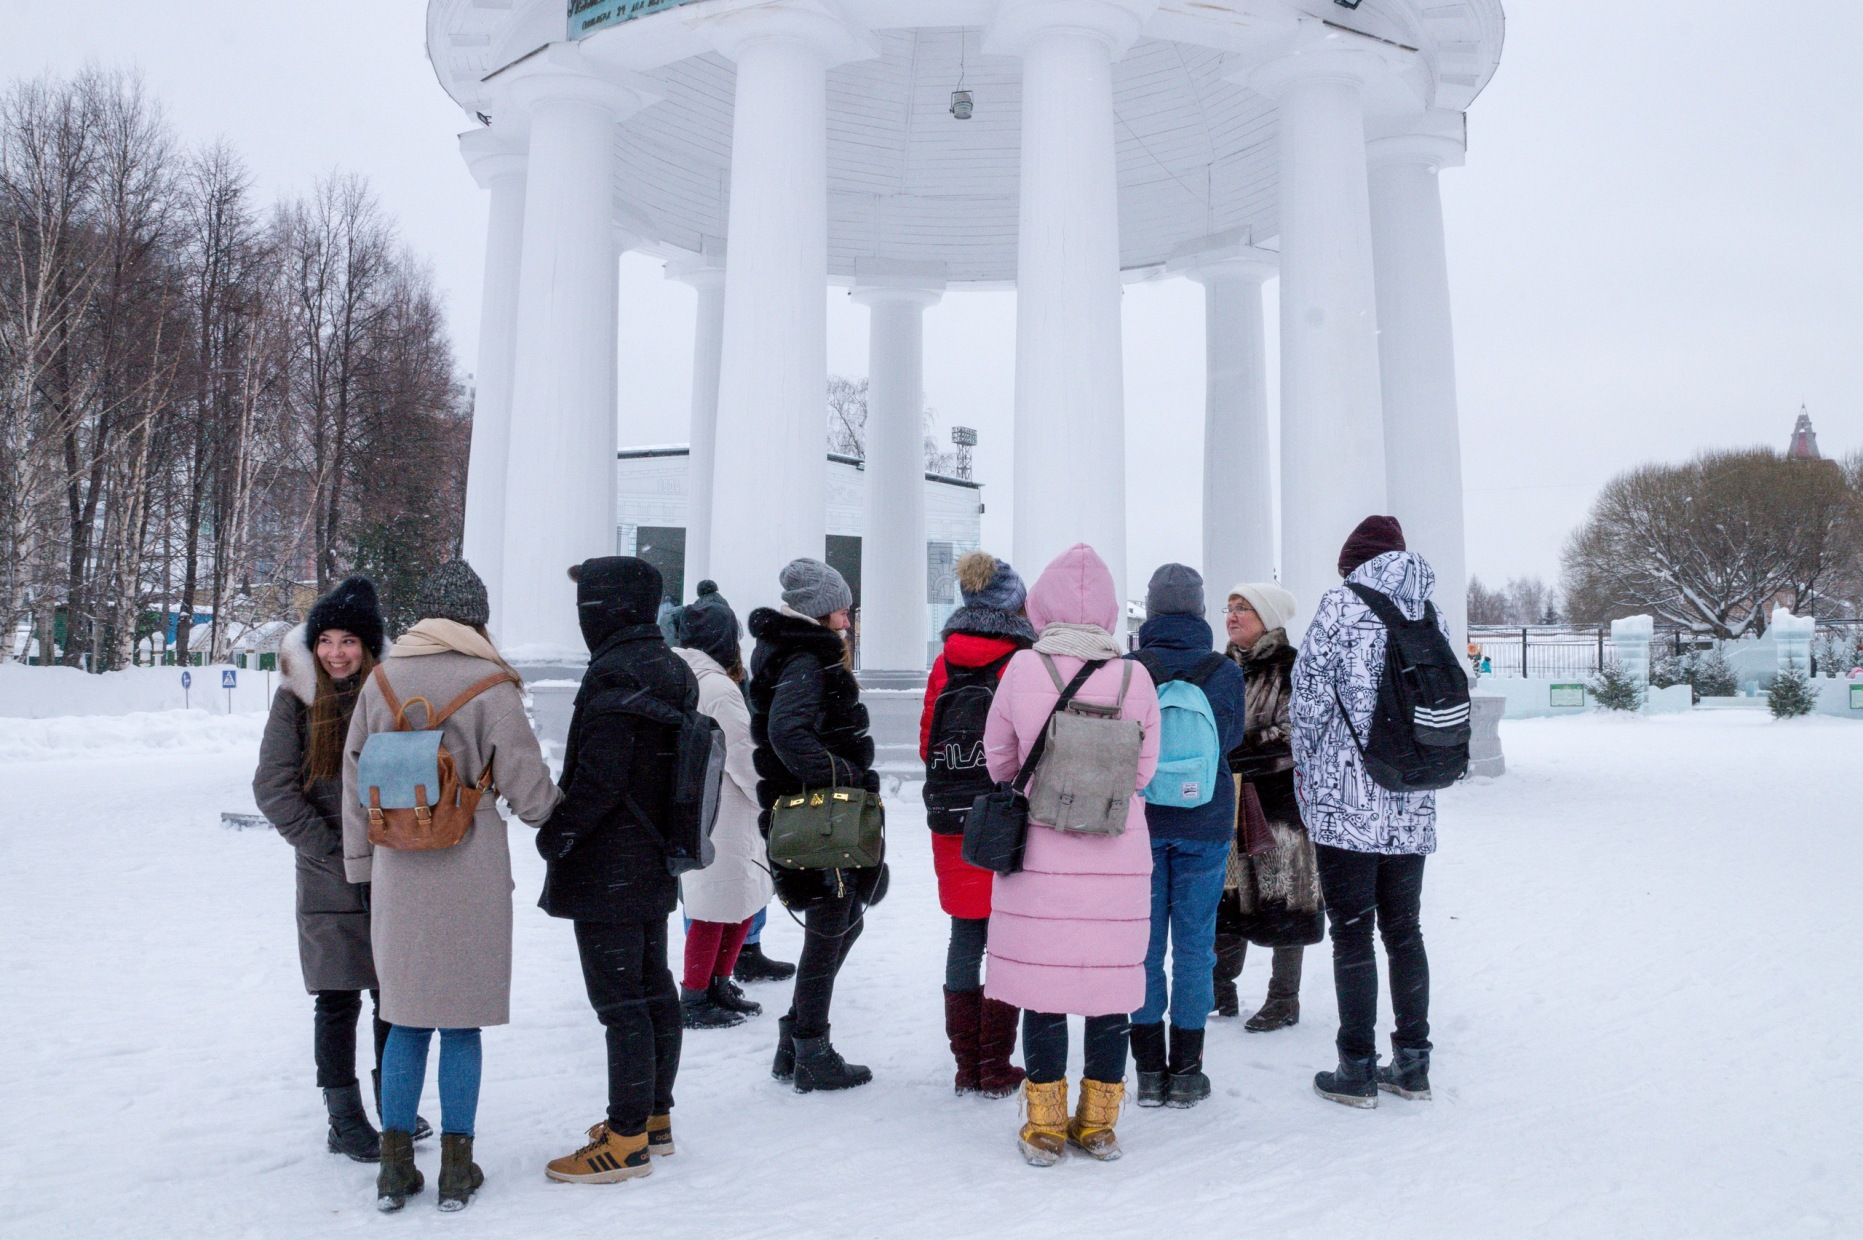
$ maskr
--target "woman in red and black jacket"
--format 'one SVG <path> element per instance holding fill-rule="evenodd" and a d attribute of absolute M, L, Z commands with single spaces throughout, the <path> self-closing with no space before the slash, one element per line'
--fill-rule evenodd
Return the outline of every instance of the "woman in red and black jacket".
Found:
<path fill-rule="evenodd" d="M 952 918 L 944 996 L 947 1032 L 956 1063 L 955 1092 L 1006 1098 L 1020 1086 L 1024 1073 L 1008 1061 L 1017 1036 L 1019 1010 L 982 994 L 982 969 L 991 906 L 992 874 L 962 860 L 961 849 L 965 817 L 975 797 L 993 788 L 984 758 L 983 731 L 998 681 L 1012 654 L 1033 645 L 1036 634 L 1023 613 L 1027 587 L 1010 565 L 982 551 L 967 554 L 956 565 L 963 605 L 943 627 L 943 650 L 930 673 L 921 720 L 921 756 L 928 770 L 924 793 L 942 909 Z"/>

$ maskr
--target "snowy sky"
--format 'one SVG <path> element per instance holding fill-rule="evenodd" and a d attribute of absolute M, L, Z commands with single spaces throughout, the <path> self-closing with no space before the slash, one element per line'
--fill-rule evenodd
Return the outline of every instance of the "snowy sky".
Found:
<path fill-rule="evenodd" d="M 1556 573 L 1560 546 L 1602 481 L 1631 464 L 1722 445 L 1784 445 L 1801 401 L 1808 404 L 1827 456 L 1863 447 L 1863 148 L 1857 124 L 1863 8 L 1847 0 L 1699 0 L 1681 5 L 1592 0 L 1507 0 L 1508 39 L 1499 74 L 1471 111 L 1469 166 L 1443 174 L 1457 326 L 1470 567 L 1485 578 Z M 96 63 L 139 67 L 187 141 L 226 136 L 244 153 L 266 198 L 297 191 L 334 166 L 367 173 L 415 246 L 431 256 L 466 369 L 475 348 L 485 202 L 458 159 L 452 135 L 466 126 L 426 64 L 420 0 L 330 0 L 291 6 L 240 0 L 0 0 L 0 80 Z M 1131 574 L 1139 582 L 1163 559 L 1197 560 L 1200 453 L 1202 386 L 1201 290 L 1172 280 L 1131 289 L 1126 300 Z M 979 475 L 987 485 L 986 541 L 1007 549 L 1014 309 L 1009 294 L 951 295 L 927 317 L 926 384 L 942 420 L 980 428 Z M 692 291 L 662 278 L 657 263 L 634 257 L 623 262 L 622 442 L 684 440 L 690 363 Z M 830 291 L 830 371 L 864 374 L 866 312 Z"/>

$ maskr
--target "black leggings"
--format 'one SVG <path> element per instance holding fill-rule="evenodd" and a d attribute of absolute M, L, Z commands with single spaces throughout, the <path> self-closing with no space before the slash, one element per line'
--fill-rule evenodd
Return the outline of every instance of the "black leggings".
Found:
<path fill-rule="evenodd" d="M 1068 1054 L 1068 1028 L 1066 1015 L 1024 1011 L 1023 1016 L 1023 1056 L 1028 1079 L 1033 1084 L 1046 1084 L 1065 1079 Z M 1123 1014 L 1085 1017 L 1085 1051 L 1084 1078 L 1104 1083 L 1121 1083 L 1125 1077 L 1130 1027 L 1129 1017 Z"/>
<path fill-rule="evenodd" d="M 1318 844 L 1316 856 L 1329 919 L 1340 1026 L 1336 1044 L 1342 1058 L 1364 1058 L 1376 1052 L 1375 1030 L 1378 1002 L 1378 977 L 1373 935 L 1374 921 L 1385 946 L 1395 1021 L 1393 1046 L 1424 1051 L 1432 1049 L 1428 1036 L 1429 971 L 1420 924 L 1420 895 L 1425 865 L 1424 856 L 1360 853 Z"/>
<path fill-rule="evenodd" d="M 611 1130 L 624 1137 L 643 1133 L 650 1115 L 668 1113 L 673 1105 L 673 1088 L 681 1054 L 682 1026 L 678 994 L 668 962 L 668 933 L 666 919 L 643 923 L 574 922 L 575 935 L 591 1005 L 605 1029 L 609 1082 L 607 1122 Z"/>
<path fill-rule="evenodd" d="M 947 955 L 945 988 L 952 993 L 974 993 L 982 989 L 982 972 L 988 934 L 988 918 L 968 919 L 953 916 L 951 920 L 951 931 Z"/>
<path fill-rule="evenodd" d="M 838 898 L 832 895 L 805 913 L 805 939 L 798 963 L 790 1013 L 795 1039 L 822 1037 L 829 1031 L 829 1014 L 835 980 L 848 953 L 862 931 L 864 906 L 850 883 Z"/>
<path fill-rule="evenodd" d="M 361 1011 L 361 990 L 322 990 L 314 993 L 314 1054 L 319 1088 L 339 1088 L 356 1084 L 356 1048 L 357 1026 Z M 379 1017 L 379 991 L 370 990 L 371 998 L 376 1007 L 373 1023 L 375 1063 L 379 1070 L 385 1045 L 391 1026 Z"/>

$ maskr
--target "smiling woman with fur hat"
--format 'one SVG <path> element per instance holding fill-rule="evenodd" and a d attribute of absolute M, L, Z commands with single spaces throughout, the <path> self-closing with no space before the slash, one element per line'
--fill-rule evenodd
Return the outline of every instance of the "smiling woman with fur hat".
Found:
<path fill-rule="evenodd" d="M 306 621 L 286 634 L 279 649 L 281 684 L 272 704 L 253 781 L 255 801 L 281 837 L 295 848 L 299 959 L 306 988 L 315 998 L 314 1046 L 318 1083 L 324 1094 L 329 1120 L 327 1148 L 362 1162 L 379 1158 L 379 1138 L 363 1107 L 356 1069 L 356 1039 L 363 990 L 379 999 L 370 938 L 366 885 L 349 883 L 343 868 L 341 797 L 342 747 L 362 684 L 385 651 L 384 624 L 373 583 L 364 576 L 348 578 L 312 606 Z M 373 1020 L 378 1112 L 380 1065 L 389 1027 L 377 1014 Z"/>

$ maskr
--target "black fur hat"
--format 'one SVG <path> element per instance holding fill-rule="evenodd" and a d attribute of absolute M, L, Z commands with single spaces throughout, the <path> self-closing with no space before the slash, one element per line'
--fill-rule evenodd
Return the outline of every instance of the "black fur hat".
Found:
<path fill-rule="evenodd" d="M 378 659 L 385 653 L 385 625 L 374 584 L 366 576 L 356 575 L 347 578 L 313 604 L 307 616 L 306 644 L 314 652 L 319 637 L 325 630 L 341 630 L 355 634 Z"/>

